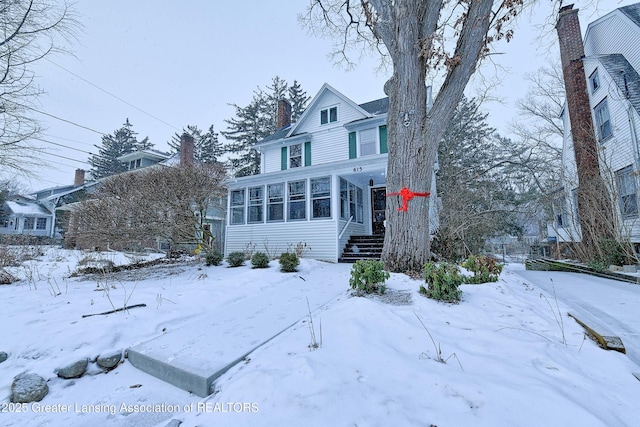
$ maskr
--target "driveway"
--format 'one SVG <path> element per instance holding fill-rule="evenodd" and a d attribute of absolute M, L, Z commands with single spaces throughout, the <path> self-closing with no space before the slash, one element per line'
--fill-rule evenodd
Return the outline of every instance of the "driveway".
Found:
<path fill-rule="evenodd" d="M 533 285 L 542 290 L 547 296 L 551 296 L 555 293 L 557 298 L 572 309 L 578 317 L 583 316 L 589 326 L 598 331 L 603 328 L 621 339 L 625 347 L 627 356 L 640 367 L 640 285 L 591 276 L 586 274 L 563 272 L 533 271 L 525 270 L 523 264 L 507 264 L 505 270 L 521 277 L 528 283 Z M 593 327 L 590 322 L 596 323 Z"/>

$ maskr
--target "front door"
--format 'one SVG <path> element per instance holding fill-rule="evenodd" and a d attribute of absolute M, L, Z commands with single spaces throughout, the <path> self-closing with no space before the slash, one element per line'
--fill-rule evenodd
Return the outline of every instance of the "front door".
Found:
<path fill-rule="evenodd" d="M 386 187 L 380 187 L 378 188 L 372 188 L 371 191 L 372 220 L 372 234 L 376 235 L 380 235 L 384 234 L 385 230 L 384 226 L 386 205 Z"/>

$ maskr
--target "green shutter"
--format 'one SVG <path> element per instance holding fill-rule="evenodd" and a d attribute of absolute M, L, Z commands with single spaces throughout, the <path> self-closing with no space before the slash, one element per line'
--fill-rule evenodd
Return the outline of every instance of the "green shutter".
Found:
<path fill-rule="evenodd" d="M 287 148 L 286 146 L 281 148 L 281 170 L 285 170 L 287 169 L 288 159 L 288 153 Z"/>
<path fill-rule="evenodd" d="M 311 166 L 311 143 L 312 142 L 308 141 L 304 143 L 304 165 L 307 166 Z"/>
<path fill-rule="evenodd" d="M 380 152 L 381 154 L 386 153 L 388 153 L 387 136 L 387 127 L 388 126 L 384 125 L 379 127 Z"/>
<path fill-rule="evenodd" d="M 350 132 L 349 135 L 349 159 L 353 159 L 357 157 L 356 140 L 356 132 Z"/>

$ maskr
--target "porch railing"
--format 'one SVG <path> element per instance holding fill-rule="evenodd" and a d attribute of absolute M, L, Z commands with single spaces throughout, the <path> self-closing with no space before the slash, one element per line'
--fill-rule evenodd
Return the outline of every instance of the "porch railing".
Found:
<path fill-rule="evenodd" d="M 352 214 L 340 233 L 339 234 L 338 239 L 341 239 L 348 226 L 349 226 L 353 219 L 353 215 Z"/>

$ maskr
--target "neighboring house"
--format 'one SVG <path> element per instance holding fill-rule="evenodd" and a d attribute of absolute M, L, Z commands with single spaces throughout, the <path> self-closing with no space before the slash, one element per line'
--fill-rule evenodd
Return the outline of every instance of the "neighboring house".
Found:
<path fill-rule="evenodd" d="M 638 176 L 640 172 L 640 143 L 638 139 L 640 132 L 640 36 L 640 3 L 617 9 L 589 24 L 585 33 L 583 63 L 591 116 L 598 144 L 600 171 L 610 190 L 613 201 L 612 209 L 620 235 L 640 245 L 640 229 L 638 201 Z M 580 229 L 577 217 L 577 174 L 569 112 L 565 106 L 561 114 L 564 124 L 564 141 L 562 159 L 563 179 L 553 206 L 554 219 L 548 228 L 550 240 L 560 242 L 580 241 Z M 569 7 L 568 13 L 578 13 Z M 575 37 L 581 37 L 578 28 Z"/>
<path fill-rule="evenodd" d="M 228 208 L 225 253 L 250 249 L 278 255 L 300 243 L 307 244 L 306 257 L 337 262 L 351 236 L 383 235 L 385 224 L 387 151 L 387 124 L 388 97 L 359 105 L 325 83 L 296 123 L 291 124 L 291 107 L 285 99 L 278 103 L 278 124 L 276 132 L 255 145 L 261 156 L 261 174 L 233 179 L 228 182 Z M 438 227 L 436 203 L 431 202 L 431 231 Z M 432 200 L 436 199 L 434 176 L 431 194 Z"/>
<path fill-rule="evenodd" d="M 73 237 L 73 211 L 77 203 L 90 197 L 99 187 L 102 181 L 108 177 L 95 181 L 84 182 L 85 175 L 83 170 L 77 170 L 73 186 L 58 187 L 41 190 L 35 194 L 37 202 L 48 208 L 54 215 L 53 221 L 56 225 L 54 237 L 63 237 L 66 233 L 65 246 L 74 247 L 76 243 Z M 193 163 L 193 141 L 191 141 L 191 147 L 182 145 L 180 153 L 172 155 L 151 149 L 141 150 L 126 154 L 117 159 L 126 164 L 128 169 L 125 173 L 134 173 L 147 167 L 173 167 L 188 163 Z M 213 246 L 219 250 L 223 250 L 224 234 L 224 227 L 226 215 L 225 207 L 227 202 L 217 197 L 212 199 L 205 213 L 205 217 L 203 221 L 205 228 L 209 229 L 214 237 Z M 165 249 L 169 247 L 164 242 L 158 241 L 159 249 Z"/>
<path fill-rule="evenodd" d="M 39 236 L 46 237 L 51 236 L 53 228 L 53 213 L 44 206 L 36 201 L 22 196 L 16 196 L 8 198 L 0 208 L 0 235 L 18 235 Z"/>

